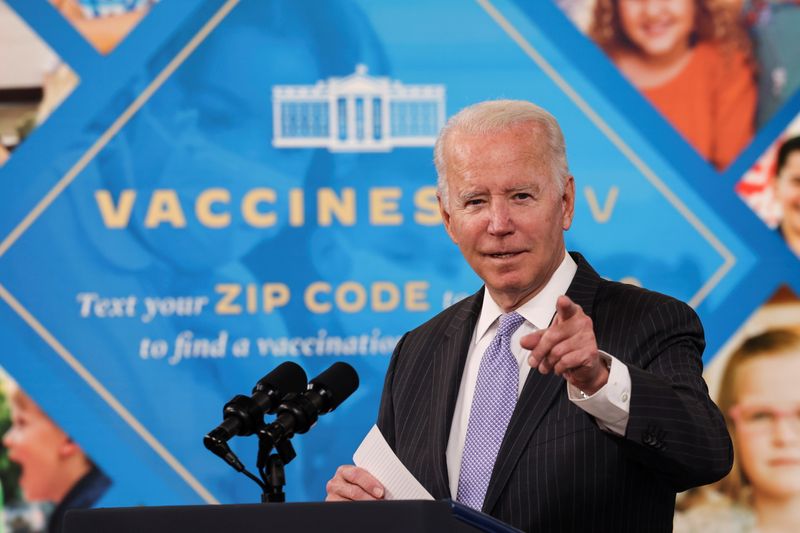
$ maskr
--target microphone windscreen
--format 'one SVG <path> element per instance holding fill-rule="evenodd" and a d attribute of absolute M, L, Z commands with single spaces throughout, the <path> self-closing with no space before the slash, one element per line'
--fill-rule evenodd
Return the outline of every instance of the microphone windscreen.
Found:
<path fill-rule="evenodd" d="M 354 368 L 349 364 L 342 362 L 337 362 L 332 365 L 326 370 L 312 380 L 308 385 L 313 385 L 317 389 L 324 388 L 332 401 L 332 404 L 328 406 L 328 410 L 334 409 L 352 394 L 359 387 L 359 378 Z"/>
<path fill-rule="evenodd" d="M 307 388 L 307 375 L 301 366 L 293 362 L 284 362 L 270 372 L 259 381 L 252 392 L 261 391 L 268 389 L 273 389 L 279 391 L 281 396 L 291 393 L 301 393 Z"/>

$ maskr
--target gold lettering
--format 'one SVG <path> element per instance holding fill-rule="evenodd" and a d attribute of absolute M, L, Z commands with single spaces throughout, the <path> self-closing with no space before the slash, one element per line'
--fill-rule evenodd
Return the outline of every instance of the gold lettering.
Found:
<path fill-rule="evenodd" d="M 258 228 L 263 228 L 272 226 L 276 223 L 277 217 L 274 212 L 267 212 L 263 213 L 258 210 L 257 205 L 260 203 L 265 203 L 274 204 L 276 200 L 276 194 L 273 189 L 265 188 L 257 188 L 249 191 L 244 197 L 242 201 L 242 213 L 246 222 L 252 226 Z"/>
<path fill-rule="evenodd" d="M 275 308 L 284 306 L 289 302 L 290 294 L 288 286 L 282 283 L 268 283 L 263 285 L 264 311 L 268 313 L 273 311 Z"/>
<path fill-rule="evenodd" d="M 318 222 L 320 226 L 328 226 L 332 225 L 334 216 L 343 226 L 351 226 L 355 224 L 356 218 L 356 201 L 355 190 L 352 188 L 344 188 L 342 191 L 342 198 L 337 197 L 336 192 L 329 188 L 320 188 L 317 193 Z"/>
<path fill-rule="evenodd" d="M 396 309 L 400 300 L 400 291 L 393 283 L 387 282 L 374 282 L 371 288 L 372 310 L 376 312 L 387 312 Z M 388 295 L 387 299 L 382 299 L 383 294 Z"/>
<path fill-rule="evenodd" d="M 427 311 L 430 307 L 427 301 L 427 291 L 429 287 L 429 283 L 424 281 L 413 281 L 405 283 L 405 290 L 406 310 L 411 311 Z"/>
<path fill-rule="evenodd" d="M 177 195 L 176 191 L 171 189 L 158 189 L 153 192 L 145 219 L 144 224 L 145 228 L 154 228 L 163 223 L 168 223 L 177 228 L 186 227 L 186 220 Z"/>
<path fill-rule="evenodd" d="M 251 283 L 246 286 L 246 309 L 249 314 L 255 314 L 257 311 L 257 285 Z"/>
<path fill-rule="evenodd" d="M 438 201 L 436 195 L 436 187 L 432 186 L 426 186 L 417 190 L 414 196 L 414 204 L 418 209 L 414 215 L 414 219 L 417 224 L 431 226 L 436 225 L 441 223 L 441 216 L 438 205 Z"/>
<path fill-rule="evenodd" d="M 613 212 L 619 193 L 619 188 L 616 186 L 612 186 L 609 191 L 602 209 L 599 207 L 599 203 L 596 195 L 592 187 L 587 186 L 583 189 L 593 217 L 595 221 L 601 224 L 608 222 Z"/>
<path fill-rule="evenodd" d="M 397 201 L 402 195 L 402 189 L 395 187 L 373 188 L 369 190 L 369 201 L 370 223 L 373 225 L 398 225 L 402 224 L 403 218 L 402 213 L 398 212 L 399 206 Z"/>
<path fill-rule="evenodd" d="M 136 196 L 136 190 L 126 189 L 120 193 L 118 205 L 114 206 L 110 191 L 106 190 L 99 190 L 95 191 L 95 197 L 101 216 L 106 227 L 112 229 L 126 228 L 129 223 L 132 210 Z"/>
<path fill-rule="evenodd" d="M 289 191 L 289 224 L 293 227 L 299 227 L 303 225 L 305 221 L 304 192 L 303 189 L 294 188 Z"/>
<path fill-rule="evenodd" d="M 367 294 L 363 286 L 356 282 L 351 281 L 340 284 L 335 293 L 335 300 L 338 308 L 342 311 L 348 313 L 354 313 L 362 310 L 366 302 Z M 348 302 L 347 297 L 348 293 L 354 294 L 355 298 L 352 302 Z"/>
<path fill-rule="evenodd" d="M 241 285 L 237 284 L 220 283 L 215 285 L 215 292 L 222 295 L 215 307 L 216 314 L 223 315 L 236 315 L 241 314 L 242 310 L 241 306 L 233 303 L 235 299 L 241 292 Z"/>
<path fill-rule="evenodd" d="M 314 313 L 320 314 L 329 312 L 331 309 L 331 304 L 319 302 L 315 298 L 318 293 L 331 293 L 331 285 L 325 282 L 314 282 L 307 287 L 304 293 L 304 301 L 307 308 Z"/>
<path fill-rule="evenodd" d="M 212 188 L 203 191 L 198 197 L 195 206 L 195 212 L 198 219 L 202 224 L 210 228 L 223 228 L 229 226 L 231 221 L 231 216 L 229 212 L 217 213 L 213 212 L 211 208 L 212 204 L 216 203 L 227 204 L 230 202 L 230 193 L 227 189 L 221 188 Z"/>

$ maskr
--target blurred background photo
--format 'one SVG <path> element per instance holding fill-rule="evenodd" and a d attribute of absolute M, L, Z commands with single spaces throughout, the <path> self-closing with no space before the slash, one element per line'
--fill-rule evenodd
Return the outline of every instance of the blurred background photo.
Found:
<path fill-rule="evenodd" d="M 791 531 L 800 527 L 800 391 L 795 383 L 800 367 L 800 298 L 786 286 L 782 286 L 767 302 L 755 312 L 717 355 L 706 371 L 706 377 L 714 397 L 725 417 L 734 443 L 734 467 L 726 477 L 717 483 L 680 494 L 674 531 L 694 532 L 707 531 Z"/>
<path fill-rule="evenodd" d="M 607 54 L 623 75 L 675 128 L 694 148 L 718 170 L 724 170 L 751 141 L 755 132 L 767 123 L 800 86 L 800 65 L 794 52 L 792 30 L 800 21 L 800 6 L 791 0 L 557 0 L 560 9 Z"/>

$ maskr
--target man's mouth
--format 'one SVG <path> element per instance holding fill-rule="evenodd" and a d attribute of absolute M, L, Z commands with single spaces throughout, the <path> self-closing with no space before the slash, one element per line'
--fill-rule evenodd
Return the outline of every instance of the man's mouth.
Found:
<path fill-rule="evenodd" d="M 493 253 L 485 254 L 490 257 L 498 259 L 502 259 L 511 258 L 516 256 L 520 254 L 522 252 L 504 252 L 500 253 Z"/>

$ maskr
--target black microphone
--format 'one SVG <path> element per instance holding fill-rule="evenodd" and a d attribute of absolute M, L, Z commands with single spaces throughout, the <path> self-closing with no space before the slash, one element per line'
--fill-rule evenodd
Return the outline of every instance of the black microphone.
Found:
<path fill-rule="evenodd" d="M 226 442 L 236 435 L 243 436 L 253 435 L 263 424 L 263 415 L 276 412 L 282 399 L 288 394 L 302 392 L 306 387 L 307 377 L 305 372 L 298 364 L 291 362 L 284 362 L 259 380 L 253 389 L 251 396 L 238 395 L 231 399 L 223 408 L 223 422 L 203 438 L 205 447 L 226 461 L 240 472 L 244 467 L 230 450 Z"/>
<path fill-rule="evenodd" d="M 337 362 L 308 383 L 308 389 L 304 393 L 287 395 L 277 408 L 277 419 L 259 431 L 260 436 L 264 435 L 269 438 L 270 444 L 274 445 L 286 439 L 292 438 L 294 434 L 301 434 L 307 432 L 317 420 L 319 415 L 325 414 L 335 409 L 357 389 L 359 385 L 358 375 L 352 366 L 343 362 Z"/>

